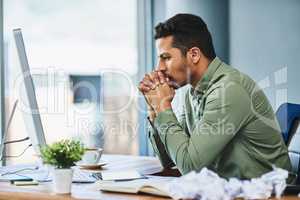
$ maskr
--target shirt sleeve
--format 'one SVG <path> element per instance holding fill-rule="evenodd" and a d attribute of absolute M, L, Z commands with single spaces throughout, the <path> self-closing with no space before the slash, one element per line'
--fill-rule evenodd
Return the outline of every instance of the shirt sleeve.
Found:
<path fill-rule="evenodd" d="M 224 148 L 236 134 L 241 127 L 249 117 L 250 107 L 250 98 L 244 89 L 238 84 L 233 83 L 228 86 L 221 87 L 217 87 L 210 92 L 207 96 L 202 117 L 195 125 L 192 131 L 189 135 L 185 132 L 184 128 L 179 122 L 171 109 L 159 113 L 154 122 L 162 142 L 171 158 L 175 163 L 182 174 L 185 174 L 193 170 L 198 171 L 205 166 L 209 166 L 214 161 Z"/>
<path fill-rule="evenodd" d="M 184 105 L 182 111 L 178 116 L 178 121 L 183 130 L 184 130 L 186 134 L 189 134 L 188 131 L 186 123 L 186 116 L 185 111 L 185 107 Z"/>
<path fill-rule="evenodd" d="M 171 168 L 171 167 L 175 166 L 175 165 L 172 160 L 169 156 L 160 138 L 156 129 L 148 117 L 149 125 L 149 139 L 152 145 L 154 153 L 157 155 L 162 165 L 165 169 Z"/>

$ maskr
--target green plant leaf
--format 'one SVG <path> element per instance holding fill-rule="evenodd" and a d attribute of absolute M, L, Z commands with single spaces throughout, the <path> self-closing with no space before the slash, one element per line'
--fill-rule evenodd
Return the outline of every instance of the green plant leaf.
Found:
<path fill-rule="evenodd" d="M 47 164 L 55 166 L 58 168 L 69 168 L 73 166 L 74 166 L 77 161 L 80 161 L 84 153 L 85 152 L 84 147 L 80 141 L 72 140 L 61 140 L 61 141 L 53 143 L 52 145 L 46 146 L 41 149 L 41 155 L 44 163 Z"/>

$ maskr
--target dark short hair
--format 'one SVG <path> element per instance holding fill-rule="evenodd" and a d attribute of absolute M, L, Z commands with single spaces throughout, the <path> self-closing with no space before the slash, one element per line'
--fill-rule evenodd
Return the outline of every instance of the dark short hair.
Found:
<path fill-rule="evenodd" d="M 155 28 L 155 39 L 157 39 L 169 36 L 173 36 L 172 47 L 179 48 L 184 56 L 190 48 L 194 47 L 198 47 L 201 51 L 207 58 L 213 60 L 216 56 L 211 35 L 209 31 L 205 22 L 198 16 L 190 14 L 178 14 L 159 24 Z"/>

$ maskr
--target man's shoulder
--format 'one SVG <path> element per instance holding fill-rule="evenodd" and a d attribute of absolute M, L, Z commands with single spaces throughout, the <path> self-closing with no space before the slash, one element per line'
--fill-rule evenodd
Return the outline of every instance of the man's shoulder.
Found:
<path fill-rule="evenodd" d="M 228 85 L 238 85 L 247 90 L 256 86 L 256 84 L 254 80 L 246 74 L 231 66 L 227 64 L 222 62 L 221 66 L 219 68 L 215 73 L 211 81 L 210 85 L 210 89 L 220 88 L 221 89 L 226 89 Z"/>
<path fill-rule="evenodd" d="M 242 78 L 248 77 L 248 76 L 237 69 L 223 62 L 222 63 L 218 69 L 215 73 L 211 81 L 215 83 L 220 82 L 232 81 L 236 80 L 240 80 Z"/>

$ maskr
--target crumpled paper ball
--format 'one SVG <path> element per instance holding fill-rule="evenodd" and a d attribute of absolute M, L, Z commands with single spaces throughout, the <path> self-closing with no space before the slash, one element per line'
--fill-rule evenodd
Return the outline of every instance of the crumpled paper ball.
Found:
<path fill-rule="evenodd" d="M 231 178 L 228 180 L 220 177 L 215 173 L 207 168 L 203 168 L 199 173 L 194 172 L 194 171 L 187 174 L 170 182 L 167 186 L 168 191 L 171 197 L 175 199 L 188 199 L 211 200 L 229 200 L 237 198 L 252 199 L 266 199 L 270 197 L 272 193 L 275 193 L 277 199 L 279 198 L 283 192 L 286 186 L 286 180 L 288 176 L 288 172 L 282 169 L 274 167 L 273 171 L 265 174 L 258 178 L 254 178 L 250 180 L 240 180 L 236 178 Z"/>

